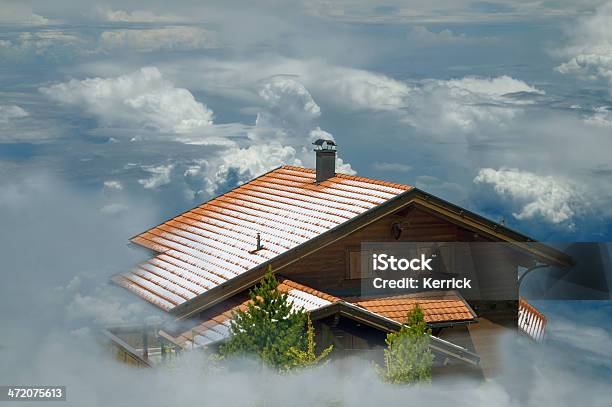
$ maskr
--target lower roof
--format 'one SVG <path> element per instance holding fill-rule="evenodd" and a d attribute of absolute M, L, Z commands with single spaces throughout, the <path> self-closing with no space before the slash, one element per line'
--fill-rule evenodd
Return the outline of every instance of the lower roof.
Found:
<path fill-rule="evenodd" d="M 349 298 L 348 301 L 369 311 L 391 319 L 402 324 L 406 322 L 407 315 L 417 303 L 423 311 L 425 321 L 429 324 L 433 324 L 447 322 L 457 322 L 470 321 L 474 320 L 476 316 L 473 310 L 457 292 L 453 291 L 433 291 L 429 292 L 380 297 L 358 298 Z"/>
<path fill-rule="evenodd" d="M 447 323 L 451 324 L 460 322 L 473 321 L 476 316 L 466 302 L 455 292 L 448 292 L 440 291 L 405 295 L 391 296 L 363 299 L 358 298 L 344 299 L 336 297 L 288 279 L 281 279 L 278 290 L 288 293 L 289 300 L 293 302 L 294 307 L 309 311 L 316 311 L 331 305 L 343 303 L 351 306 L 355 310 L 361 309 L 369 313 L 398 324 L 405 323 L 408 312 L 418 303 L 423 310 L 425 321 L 429 324 Z M 183 322 L 182 329 L 166 330 L 160 331 L 160 335 L 175 344 L 183 348 L 188 348 L 204 346 L 229 338 L 230 320 L 234 311 L 238 309 L 245 310 L 250 300 L 246 294 L 242 293 L 229 299 L 205 313 L 199 318 L 193 318 Z"/>

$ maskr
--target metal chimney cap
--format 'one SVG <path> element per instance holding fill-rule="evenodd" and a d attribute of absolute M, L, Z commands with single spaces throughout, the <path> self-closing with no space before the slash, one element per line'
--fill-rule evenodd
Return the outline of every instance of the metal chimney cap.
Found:
<path fill-rule="evenodd" d="M 319 148 L 319 149 L 328 150 L 335 150 L 336 146 L 337 146 L 335 142 L 333 140 L 323 139 L 319 139 L 312 143 L 312 144 Z"/>

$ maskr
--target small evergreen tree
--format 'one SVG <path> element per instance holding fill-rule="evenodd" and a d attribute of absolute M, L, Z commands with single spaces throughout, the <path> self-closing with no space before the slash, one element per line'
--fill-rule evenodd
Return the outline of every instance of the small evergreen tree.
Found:
<path fill-rule="evenodd" d="M 277 289 L 279 284 L 270 267 L 266 274 L 258 285 L 249 292 L 250 300 L 245 311 L 241 310 L 236 310 L 233 315 L 230 328 L 230 339 L 219 348 L 222 356 L 241 355 L 255 355 L 261 359 L 264 364 L 279 370 L 285 370 L 294 365 L 294 359 L 289 350 L 293 348 L 301 350 L 306 348 L 307 342 L 304 332 L 306 317 L 305 311 L 293 309 L 292 304 L 288 299 L 288 294 Z"/>
<path fill-rule="evenodd" d="M 384 350 L 385 369 L 381 372 L 385 380 L 392 383 L 406 383 L 429 382 L 431 379 L 431 368 L 434 357 L 429 347 L 431 330 L 426 325 L 422 310 L 417 303 L 414 308 L 408 313 L 406 324 L 402 326 L 399 332 L 391 333 L 387 335 L 386 341 L 388 348 Z"/>
<path fill-rule="evenodd" d="M 289 350 L 289 355 L 293 360 L 293 367 L 310 367 L 318 365 L 322 360 L 326 358 L 333 348 L 333 344 L 325 349 L 317 356 L 315 351 L 316 345 L 314 338 L 314 328 L 309 315 L 308 314 L 307 323 L 307 346 L 305 351 L 296 347 L 291 347 Z"/>

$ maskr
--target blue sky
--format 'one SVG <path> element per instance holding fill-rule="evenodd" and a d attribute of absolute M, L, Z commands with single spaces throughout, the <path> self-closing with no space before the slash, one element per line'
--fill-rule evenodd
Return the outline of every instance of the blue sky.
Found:
<path fill-rule="evenodd" d="M 334 137 L 340 146 L 341 170 L 361 175 L 412 184 L 545 241 L 608 241 L 612 232 L 610 207 L 612 105 L 611 6 L 601 1 L 495 2 L 330 2 L 320 1 L 240 3 L 206 2 L 175 2 L 171 7 L 161 2 L 30 2 L 4 2 L 0 16 L 0 169 L 6 183 L 42 171 L 92 193 L 104 193 L 104 210 L 115 215 L 139 209 L 126 205 L 127 195 L 156 203 L 163 217 L 191 206 L 282 163 L 312 166 L 311 140 L 322 135 Z"/>

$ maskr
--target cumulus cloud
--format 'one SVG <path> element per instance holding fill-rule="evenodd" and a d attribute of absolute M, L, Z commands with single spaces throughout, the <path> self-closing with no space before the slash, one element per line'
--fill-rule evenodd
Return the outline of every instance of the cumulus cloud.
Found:
<path fill-rule="evenodd" d="M 73 79 L 69 81 L 41 88 L 41 92 L 50 98 L 72 108 L 82 109 L 85 113 L 98 119 L 104 126 L 148 129 L 153 131 L 173 133 L 188 133 L 211 125 L 213 121 L 213 112 L 204 105 L 196 100 L 189 90 L 177 87 L 171 82 L 165 79 L 156 67 L 147 67 L 129 74 L 108 78 L 92 78 L 81 80 Z"/>
<path fill-rule="evenodd" d="M 474 179 L 474 183 L 489 184 L 493 186 L 495 192 L 504 198 L 508 198 L 514 203 L 520 205 L 520 210 L 512 214 L 518 220 L 532 219 L 538 217 L 554 224 L 564 223 L 573 226 L 572 220 L 580 210 L 577 189 L 567 181 L 550 176 L 542 176 L 529 172 L 516 169 L 505 169 L 481 168 Z"/>
<path fill-rule="evenodd" d="M 354 109 L 363 109 L 379 111 L 391 111 L 400 109 L 406 106 L 411 93 L 411 87 L 404 82 L 395 80 L 385 75 L 369 71 L 336 66 L 315 66 L 303 73 L 308 83 L 310 81 L 317 89 L 327 89 L 333 99 L 338 103 Z"/>
<path fill-rule="evenodd" d="M 143 170 L 151 174 L 149 178 L 139 179 L 138 181 L 144 188 L 149 189 L 155 189 L 159 187 L 171 183 L 171 177 L 172 171 L 175 165 L 169 164 L 167 165 L 153 166 L 149 166 L 143 167 Z"/>
<path fill-rule="evenodd" d="M 595 14 L 582 19 L 572 28 L 570 44 L 558 52 L 562 55 L 567 56 L 567 60 L 554 69 L 563 74 L 575 74 L 582 78 L 591 80 L 602 79 L 607 80 L 612 94 L 612 27 L 609 22 L 612 18 L 612 3 L 607 3 L 598 8 Z"/>
<path fill-rule="evenodd" d="M 28 112 L 19 106 L 15 105 L 0 105 L 0 124 L 7 123 L 11 120 L 17 118 L 21 118 L 29 116 Z"/>
<path fill-rule="evenodd" d="M 202 198 L 237 185 L 282 164 L 315 166 L 311 142 L 318 138 L 334 139 L 333 135 L 319 127 L 318 122 L 322 111 L 302 82 L 291 76 L 275 75 L 253 83 L 258 105 L 255 125 L 228 123 L 217 125 L 212 124 L 212 112 L 196 100 L 188 90 L 176 87 L 173 83 L 165 79 L 157 68 L 143 68 L 133 73 L 116 77 L 74 80 L 41 88 L 41 92 L 54 100 L 96 118 L 115 140 L 123 134 L 135 141 L 158 136 L 165 139 L 167 133 L 172 133 L 170 140 L 193 144 L 213 144 L 223 148 L 210 155 L 206 154 L 199 160 L 175 159 L 142 167 L 151 176 L 139 178 L 138 182 L 146 189 L 156 189 L 171 182 L 174 171 L 184 174 L 185 196 Z M 337 172 L 355 173 L 348 163 L 338 156 Z M 114 184 L 106 184 L 105 190 L 117 189 Z"/>
<path fill-rule="evenodd" d="M 219 155 L 190 163 L 184 171 L 184 178 L 194 197 L 211 196 L 225 191 L 283 164 L 314 167 L 314 156 L 311 143 L 315 140 L 321 138 L 334 140 L 334 136 L 317 125 L 321 113 L 321 109 L 305 86 L 294 77 L 283 75 L 270 77 L 256 83 L 257 94 L 263 104 L 259 109 L 254 127 L 247 130 L 248 140 L 227 148 Z M 351 174 L 355 173 L 350 164 L 337 157 L 336 167 L 338 172 Z"/>
<path fill-rule="evenodd" d="M 277 129 L 275 136 L 285 136 L 282 138 L 302 138 L 302 142 L 307 140 L 306 136 L 313 127 L 321 112 L 320 108 L 302 83 L 295 79 L 290 77 L 279 76 L 264 81 L 260 86 L 258 94 L 266 106 L 257 114 L 255 134 L 265 133 L 266 139 L 270 137 L 270 130 Z"/>
<path fill-rule="evenodd" d="M 186 80 L 195 87 L 201 86 L 209 91 L 233 97 L 240 94 L 239 89 L 245 89 L 259 82 L 261 77 L 274 77 L 283 72 L 282 78 L 291 79 L 300 83 L 318 98 L 341 109 L 353 112 L 370 112 L 393 115 L 393 120 L 400 120 L 416 127 L 427 134 L 452 135 L 458 131 L 465 133 L 474 132 L 481 125 L 506 125 L 523 112 L 523 108 L 544 92 L 520 80 L 505 75 L 496 77 L 478 77 L 470 76 L 448 80 L 397 80 L 381 73 L 335 65 L 316 60 L 274 59 L 259 61 L 236 61 L 226 62 L 210 59 L 202 59 L 193 63 L 200 68 L 194 72 L 175 66 L 171 69 L 176 76 Z"/>
<path fill-rule="evenodd" d="M 211 32 L 203 28 L 188 26 L 167 26 L 169 27 L 144 29 L 120 29 L 105 31 L 100 35 L 100 45 L 102 49 L 111 50 L 120 49 L 133 50 L 141 52 L 162 51 L 189 51 L 214 48 L 218 46 L 217 41 Z"/>

